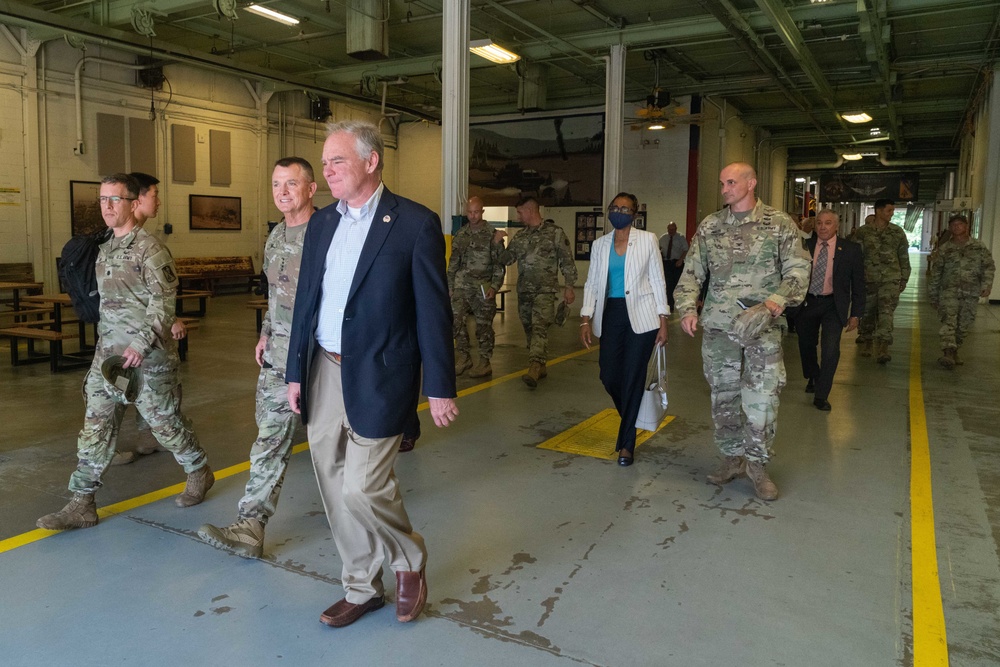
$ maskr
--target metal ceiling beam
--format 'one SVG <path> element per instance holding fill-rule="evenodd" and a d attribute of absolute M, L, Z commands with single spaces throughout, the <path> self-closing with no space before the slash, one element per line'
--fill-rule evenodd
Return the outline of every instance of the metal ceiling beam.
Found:
<path fill-rule="evenodd" d="M 833 109 L 833 92 L 821 68 L 806 45 L 798 28 L 789 13 L 781 3 L 774 0 L 756 0 L 757 5 L 770 20 L 775 30 L 827 105 Z"/>
<path fill-rule="evenodd" d="M 9 0 L 0 0 L 0 19 L 5 23 L 32 29 L 38 27 L 57 30 L 63 34 L 74 35 L 89 41 L 119 49 L 126 52 L 179 62 L 207 69 L 274 83 L 330 97 L 378 107 L 378 103 L 368 98 L 323 86 L 315 81 L 272 70 L 234 63 L 230 59 L 179 46 L 159 40 L 143 38 L 133 33 L 100 26 L 71 17 L 63 17 Z M 435 117 L 420 111 L 396 105 L 386 104 L 386 108 L 437 123 Z"/>
<path fill-rule="evenodd" d="M 894 139 L 897 150 L 902 150 L 902 137 L 897 117 L 893 107 L 892 86 L 895 81 L 895 74 L 891 69 L 889 59 L 889 44 L 891 40 L 891 26 L 887 23 L 882 23 L 887 13 L 885 0 L 857 0 L 857 10 L 859 17 L 859 33 L 865 45 L 865 55 L 872 68 L 873 73 L 882 90 L 883 100 L 886 106 L 891 135 Z"/>

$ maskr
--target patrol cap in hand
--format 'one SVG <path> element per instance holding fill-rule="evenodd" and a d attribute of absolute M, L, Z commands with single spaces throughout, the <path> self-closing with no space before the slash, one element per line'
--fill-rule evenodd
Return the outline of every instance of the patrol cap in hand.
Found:
<path fill-rule="evenodd" d="M 728 333 L 732 339 L 743 347 L 751 345 L 757 341 L 759 337 L 772 323 L 772 315 L 764 304 L 760 303 L 740 312 L 734 320 L 732 330 Z"/>
<path fill-rule="evenodd" d="M 561 327 L 565 324 L 569 310 L 565 301 L 560 301 L 556 309 L 556 312 L 554 318 L 554 324 Z"/>
<path fill-rule="evenodd" d="M 140 367 L 134 367 L 124 368 L 125 358 L 119 355 L 109 357 L 102 363 L 101 370 L 105 383 L 105 387 L 108 392 L 117 402 L 125 404 L 134 403 L 142 391 L 143 385 L 143 375 Z"/>

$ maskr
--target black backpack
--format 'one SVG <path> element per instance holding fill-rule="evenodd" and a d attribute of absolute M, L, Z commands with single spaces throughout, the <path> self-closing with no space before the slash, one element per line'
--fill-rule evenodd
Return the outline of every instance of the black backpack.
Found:
<path fill-rule="evenodd" d="M 63 247 L 58 269 L 61 284 L 69 294 L 75 311 L 80 321 L 89 323 L 98 322 L 100 318 L 100 297 L 98 291 L 96 275 L 96 262 L 99 252 L 99 246 L 110 238 L 112 230 L 106 229 L 96 233 L 73 236 Z"/>

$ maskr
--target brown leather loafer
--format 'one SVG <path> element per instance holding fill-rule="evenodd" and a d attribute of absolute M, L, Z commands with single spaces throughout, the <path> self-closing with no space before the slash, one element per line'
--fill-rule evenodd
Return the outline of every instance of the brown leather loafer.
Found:
<path fill-rule="evenodd" d="M 404 436 L 401 440 L 398 452 L 408 452 L 413 450 L 415 446 L 416 437 L 410 437 Z"/>
<path fill-rule="evenodd" d="M 408 571 L 396 571 L 397 582 L 396 599 L 396 608 L 397 620 L 401 622 L 409 622 L 415 619 L 422 611 L 426 602 L 427 590 L 424 569 L 418 572 Z"/>
<path fill-rule="evenodd" d="M 384 596 L 378 596 L 360 604 L 354 604 L 342 599 L 324 611 L 320 618 L 321 623 L 334 627 L 344 627 L 351 624 L 367 613 L 382 608 L 384 604 Z"/>

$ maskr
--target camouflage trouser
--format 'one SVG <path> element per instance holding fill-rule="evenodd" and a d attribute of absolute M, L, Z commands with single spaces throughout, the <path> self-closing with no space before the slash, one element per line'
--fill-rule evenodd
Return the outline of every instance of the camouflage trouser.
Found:
<path fill-rule="evenodd" d="M 478 353 L 480 358 L 487 360 L 491 359 L 495 343 L 495 333 L 493 327 L 493 322 L 496 312 L 496 303 L 495 298 L 485 299 L 478 284 L 474 287 L 454 287 L 451 302 L 454 318 L 454 333 L 456 354 L 457 358 L 470 355 L 470 343 L 468 331 L 467 317 L 470 313 L 476 317 L 476 336 L 478 343 Z"/>
<path fill-rule="evenodd" d="M 148 423 L 155 438 L 163 447 L 170 451 L 186 473 L 194 472 L 207 464 L 207 456 L 194 433 L 190 422 L 180 411 L 180 388 L 176 368 L 169 363 L 157 366 L 142 364 L 144 385 L 135 403 L 135 407 Z M 78 436 L 78 465 L 70 480 L 69 490 L 75 493 L 94 493 L 101 485 L 101 477 L 115 454 L 117 437 L 125 411 L 125 405 L 115 401 L 106 390 L 100 367 L 103 358 L 95 354 L 95 359 L 85 379 L 84 390 L 86 409 L 84 425 Z"/>
<path fill-rule="evenodd" d="M 956 295 L 943 298 L 939 301 L 938 310 L 941 326 L 939 332 L 942 349 L 958 348 L 971 328 L 975 320 L 979 301 L 978 295 Z"/>
<path fill-rule="evenodd" d="M 250 451 L 251 470 L 244 497 L 239 501 L 238 515 L 243 518 L 255 518 L 265 524 L 275 512 L 292 447 L 292 441 L 298 417 L 291 411 L 288 401 L 284 373 L 272 368 L 262 368 L 259 374 L 256 397 L 256 421 L 259 433 Z"/>
<path fill-rule="evenodd" d="M 900 293 L 899 288 L 899 280 L 886 282 L 866 282 L 866 297 L 864 313 L 859 326 L 858 342 L 877 341 L 884 341 L 891 345 L 893 341 L 893 318 L 894 312 L 898 305 Z"/>
<path fill-rule="evenodd" d="M 748 460 L 766 463 L 770 457 L 775 434 L 779 395 L 786 381 L 781 344 L 781 329 L 774 327 L 761 335 L 755 344 L 742 348 L 723 331 L 704 329 L 702 350 L 704 374 L 710 386 L 716 445 L 725 456 L 745 456 Z"/>
<path fill-rule="evenodd" d="M 529 292 L 518 292 L 518 313 L 526 334 L 529 351 L 528 358 L 530 362 L 546 363 L 547 359 L 548 329 L 553 323 L 555 312 L 556 294 L 549 292 L 541 293 Z"/>

